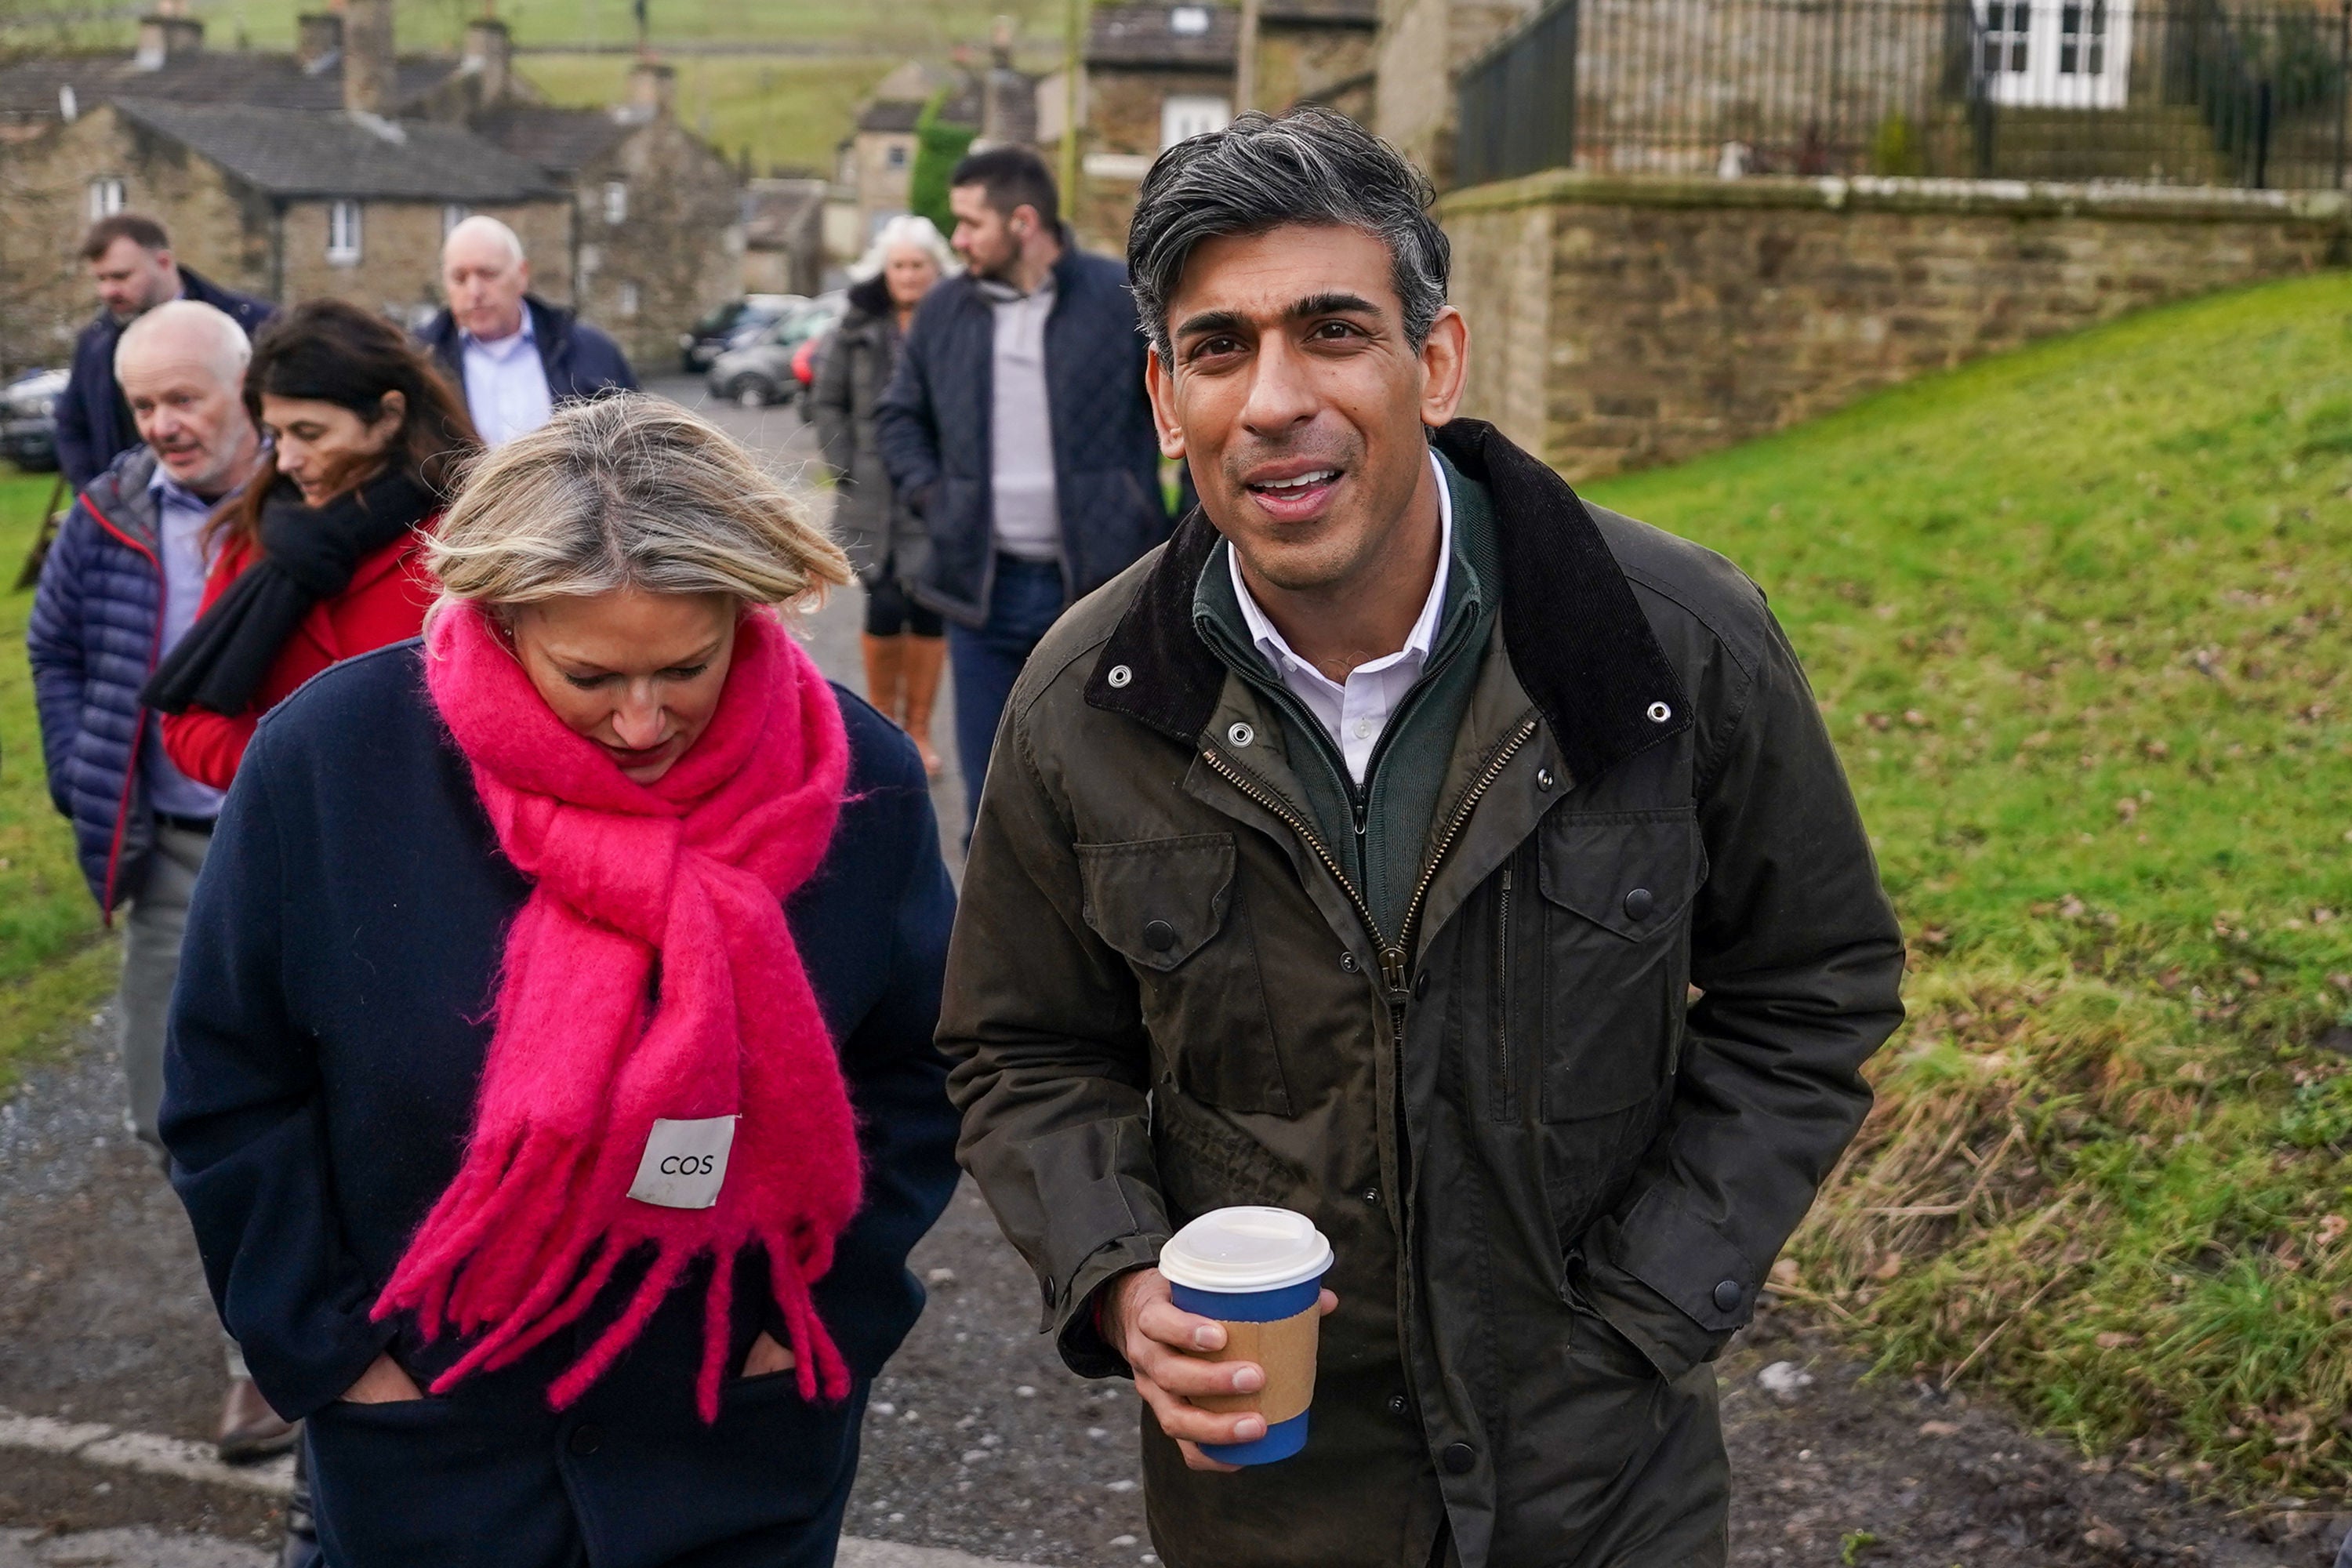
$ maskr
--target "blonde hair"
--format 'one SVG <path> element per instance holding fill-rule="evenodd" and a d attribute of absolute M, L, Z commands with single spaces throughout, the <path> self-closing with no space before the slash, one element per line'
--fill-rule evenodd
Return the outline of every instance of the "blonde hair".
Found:
<path fill-rule="evenodd" d="M 630 588 L 656 594 L 722 594 L 746 605 L 787 605 L 821 603 L 824 589 L 851 580 L 847 559 L 800 501 L 721 430 L 673 402 L 643 394 L 622 394 L 563 406 L 540 429 L 511 440 L 475 461 L 431 542 L 427 559 L 443 589 L 435 611 L 454 601 L 472 602 L 499 616 L 521 605 Z"/>

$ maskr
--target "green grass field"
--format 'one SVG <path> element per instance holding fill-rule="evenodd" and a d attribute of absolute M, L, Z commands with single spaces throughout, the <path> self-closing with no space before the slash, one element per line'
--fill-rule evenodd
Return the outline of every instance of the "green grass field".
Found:
<path fill-rule="evenodd" d="M 1994 1384 L 2047 1426 L 2225 1494 L 2347 1487 L 2352 1468 L 2352 279 L 2338 273 L 2156 311 L 1895 391 L 1804 428 L 1678 468 L 1592 486 L 1596 498 L 1722 550 L 1766 587 L 1801 653 L 1848 766 L 1913 947 L 1912 1021 L 1876 1064 L 1879 1108 L 1777 1277 L 1874 1346 L 1889 1373 Z"/>
<path fill-rule="evenodd" d="M 113 989 L 116 947 L 103 937 L 94 905 L 73 862 L 70 833 L 49 802 L 45 779 L 24 642 L 32 600 L 31 592 L 9 592 L 51 490 L 52 476 L 27 476 L 0 464 L 0 1092 L 5 1092 L 25 1063 L 60 1044 Z"/>
<path fill-rule="evenodd" d="M 690 56 L 676 57 L 678 118 L 732 158 L 748 147 L 758 173 L 781 164 L 830 173 L 839 142 L 850 132 L 858 106 L 879 80 L 899 63 L 899 56 L 865 56 L 815 59 Z M 530 54 L 520 60 L 520 73 L 553 102 L 593 107 L 622 102 L 632 58 L 625 54 Z"/>

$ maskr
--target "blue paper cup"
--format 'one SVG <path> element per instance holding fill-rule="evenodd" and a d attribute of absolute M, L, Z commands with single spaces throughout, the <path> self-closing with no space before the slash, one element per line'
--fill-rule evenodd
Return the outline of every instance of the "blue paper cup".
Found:
<path fill-rule="evenodd" d="M 1273 1207 L 1233 1207 L 1201 1215 L 1165 1245 L 1158 1264 L 1180 1309 L 1225 1324 L 1228 1344 L 1208 1360 L 1256 1362 L 1266 1373 L 1265 1385 L 1254 1394 L 1194 1398 L 1192 1404 L 1220 1413 L 1256 1412 L 1267 1419 L 1264 1436 L 1246 1443 L 1199 1446 L 1205 1456 L 1226 1463 L 1246 1466 L 1275 1462 L 1300 1452 L 1307 1442 L 1320 1313 L 1318 1310 L 1321 1283 L 1333 1259 L 1328 1242 L 1305 1215 Z"/>

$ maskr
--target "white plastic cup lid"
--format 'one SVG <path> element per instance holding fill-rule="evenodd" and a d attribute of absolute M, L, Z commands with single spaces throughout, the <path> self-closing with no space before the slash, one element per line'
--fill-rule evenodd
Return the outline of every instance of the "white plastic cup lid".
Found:
<path fill-rule="evenodd" d="M 1307 1216 L 1286 1209 L 1260 1206 L 1237 1206 L 1215 1210 L 1197 1217 L 1163 1246 L 1159 1268 L 1171 1282 L 1194 1289 L 1240 1293 L 1284 1289 L 1320 1278 L 1330 1267 L 1334 1253 L 1328 1240 Z"/>

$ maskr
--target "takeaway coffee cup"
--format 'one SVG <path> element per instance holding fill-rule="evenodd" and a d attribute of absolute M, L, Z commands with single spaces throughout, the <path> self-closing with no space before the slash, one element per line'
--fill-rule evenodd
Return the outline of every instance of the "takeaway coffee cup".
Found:
<path fill-rule="evenodd" d="M 1247 1443 L 1200 1446 L 1208 1458 L 1240 1466 L 1270 1463 L 1294 1456 L 1306 1445 L 1315 1376 L 1321 1282 L 1334 1257 L 1328 1241 L 1304 1215 L 1274 1207 L 1244 1206 L 1214 1210 L 1192 1221 L 1164 1246 L 1157 1266 L 1171 1284 L 1175 1305 L 1186 1311 L 1221 1321 L 1227 1330 L 1227 1346 L 1206 1360 L 1256 1362 L 1265 1373 L 1265 1384 L 1256 1393 L 1196 1397 L 1192 1403 L 1216 1413 L 1256 1412 L 1267 1422 L 1265 1436 Z"/>

